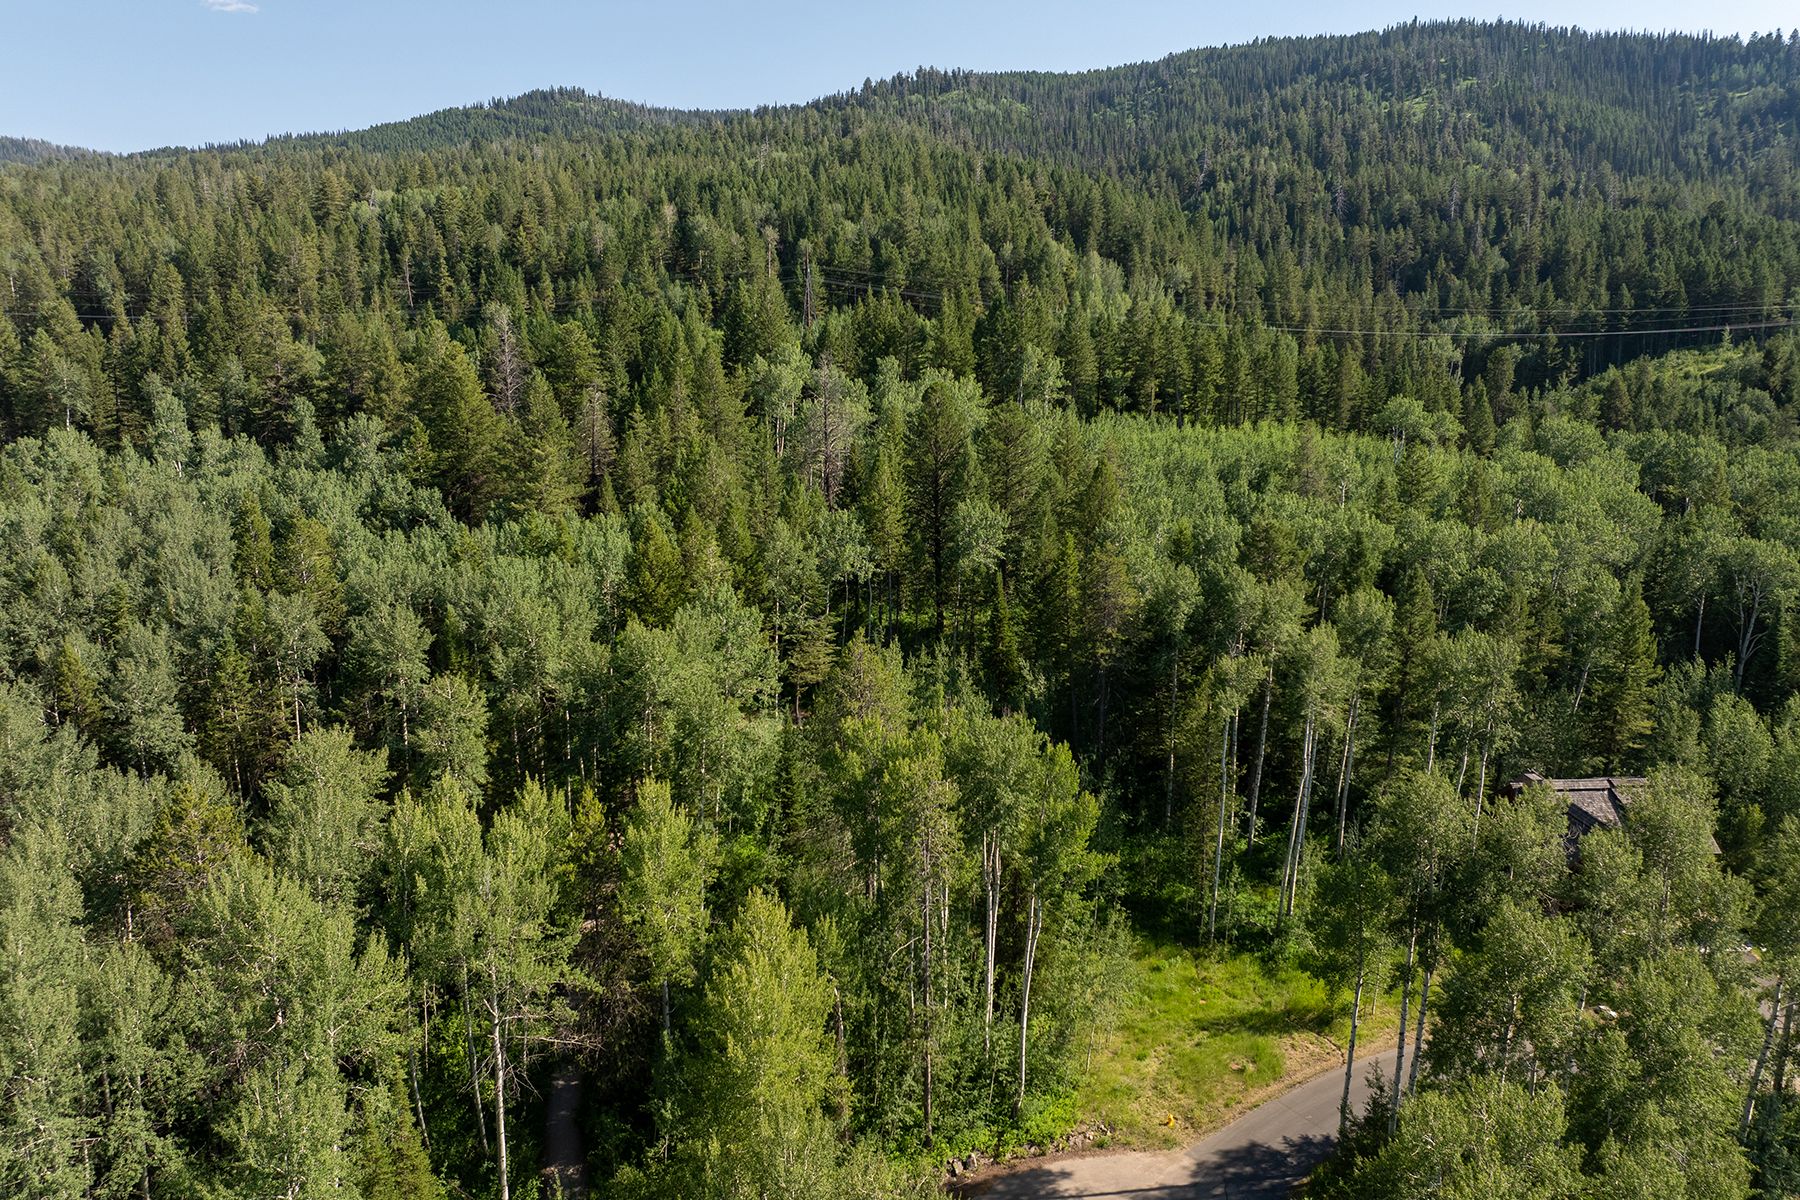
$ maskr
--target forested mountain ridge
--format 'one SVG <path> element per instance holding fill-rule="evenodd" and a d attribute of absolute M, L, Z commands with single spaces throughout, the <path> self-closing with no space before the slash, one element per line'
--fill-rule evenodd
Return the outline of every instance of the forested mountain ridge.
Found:
<path fill-rule="evenodd" d="M 55 160 L 90 156 L 97 152 L 79 148 L 62 146 L 37 139 L 0 136 L 0 164 L 15 163 L 27 164 Z"/>
<path fill-rule="evenodd" d="M 366 151 L 379 152 L 454 145 L 458 143 L 537 138 L 574 138 L 603 135 L 658 125 L 716 122 L 730 113 L 660 108 L 604 97 L 579 88 L 547 88 L 475 106 L 453 107 L 426 115 L 352 131 L 269 138 L 263 145 L 279 148 L 297 143 L 335 145 Z"/>
<path fill-rule="evenodd" d="M 1546 154 L 1552 171 L 1710 176 L 1773 166 L 1766 179 L 1791 200 L 1791 183 L 1780 170 L 1794 161 L 1797 108 L 1795 41 L 1772 34 L 1750 39 L 1588 32 L 1577 29 L 1465 22 L 1408 24 L 1360 35 L 1268 39 L 1245 45 L 1187 51 L 1153 62 L 1072 74 L 921 70 L 825 102 L 911 111 L 944 127 L 959 127 L 985 145 L 1033 154 L 1069 154 L 1123 171 L 1159 175 L 1177 186 L 1201 187 L 1209 143 L 1255 143 L 1295 153 L 1318 169 L 1357 172 L 1374 159 L 1402 152 L 1410 164 L 1431 166 L 1450 161 L 1515 163 Z"/>
<path fill-rule="evenodd" d="M 1575 35 L 1530 27 L 1454 25 L 1232 48 L 1079 77 L 921 75 L 802 107 L 672 115 L 561 91 L 341 137 L 0 167 L 0 1015 L 0 1193 L 36 1196 L 501 1196 L 535 1187 L 551 1081 L 585 1076 L 585 1157 L 597 1187 L 617 1196 L 877 1196 L 927 1193 L 948 1154 L 1042 1140 L 1062 1128 L 1138 931 L 1305 968 L 1337 989 L 1353 1019 L 1391 983 L 1416 1023 L 1381 1104 L 1360 1120 L 1322 1195 L 1410 1196 L 1506 1167 L 1512 1195 L 1746 1196 L 1795 1188 L 1793 920 L 1800 903 L 1800 364 L 1792 42 Z M 1500 786 L 1523 771 L 1649 775 L 1625 828 L 1592 834 L 1572 857 L 1554 801 Z"/>
<path fill-rule="evenodd" d="M 371 149 L 415 149 L 513 136 L 603 134 L 642 124 L 743 121 L 858 109 L 893 114 L 996 150 L 1069 159 L 1128 173 L 1162 176 L 1177 187 L 1204 189 L 1207 158 L 1224 144 L 1257 142 L 1297 152 L 1319 169 L 1354 172 L 1395 148 L 1382 137 L 1411 137 L 1407 157 L 1429 166 L 1456 159 L 1512 163 L 1547 153 L 1552 171 L 1728 177 L 1761 167 L 1773 201 L 1793 204 L 1792 182 L 1783 175 L 1799 153 L 1800 92 L 1794 39 L 1769 34 L 1750 39 L 1582 31 L 1570 28 L 1463 21 L 1410 24 L 1358 35 L 1265 39 L 1250 44 L 1183 51 L 1155 61 L 1074 73 L 920 69 L 801 105 L 764 106 L 754 110 L 673 110 L 611 99 L 576 88 L 552 88 L 342 134 L 308 136 Z"/>

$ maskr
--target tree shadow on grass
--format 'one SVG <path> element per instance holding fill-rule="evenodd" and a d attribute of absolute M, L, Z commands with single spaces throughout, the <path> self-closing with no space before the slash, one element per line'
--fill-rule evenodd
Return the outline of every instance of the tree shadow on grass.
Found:
<path fill-rule="evenodd" d="M 1328 1032 L 1333 1023 L 1342 1016 L 1341 1007 L 1320 1002 L 1291 1004 L 1277 1008 L 1247 1008 L 1232 1012 L 1203 1016 L 1198 1019 L 1198 1028 L 1210 1034 L 1243 1033 L 1264 1036 L 1280 1036 L 1304 1033 L 1322 1034 Z"/>

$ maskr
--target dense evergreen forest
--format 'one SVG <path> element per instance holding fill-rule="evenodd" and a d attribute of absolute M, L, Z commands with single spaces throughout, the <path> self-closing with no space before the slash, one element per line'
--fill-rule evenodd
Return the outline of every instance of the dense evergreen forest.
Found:
<path fill-rule="evenodd" d="M 1795 992 L 1800 976 L 1800 40 L 1593 35 L 1534 26 L 1447 24 L 1184 53 L 1156 63 L 1071 76 L 921 72 L 794 108 L 678 114 L 557 90 L 356 133 L 127 156 L 67 155 L 8 141 L 0 185 L 0 1194 L 37 1197 L 548 1196 L 547 1098 L 571 1100 L 593 1190 L 623 1197 L 924 1196 L 951 1154 L 1049 1138 L 1073 1121 L 1072 1088 L 1140 933 L 1297 963 L 1333 984 L 1354 1021 L 1377 993 L 1399 998 L 1402 1036 L 1385 1085 L 1312 1188 L 1319 1196 L 1717 1197 L 1800 1194 Z M 1567 848 L 1565 813 L 1544 789 L 1501 786 L 1522 773 L 1648 775 L 1624 825 Z"/>

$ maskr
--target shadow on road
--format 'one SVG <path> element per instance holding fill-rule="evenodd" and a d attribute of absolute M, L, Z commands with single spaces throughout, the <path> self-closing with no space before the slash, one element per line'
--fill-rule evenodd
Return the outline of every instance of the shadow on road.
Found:
<path fill-rule="evenodd" d="M 1103 1200 L 1110 1197 L 1136 1200 L 1285 1200 L 1306 1175 L 1330 1154 L 1336 1140 L 1328 1136 L 1306 1136 L 1273 1143 L 1254 1142 L 1191 1158 L 1186 1155 L 1157 1157 L 1155 1168 L 1146 1160 L 1142 1173 L 1119 1163 L 1120 1170 L 1104 1184 L 1088 1183 L 1095 1160 L 1069 1160 L 1043 1163 L 993 1178 L 971 1193 L 986 1200 L 1078 1200 Z"/>
<path fill-rule="evenodd" d="M 1221 1151 L 1202 1162 L 1195 1163 L 1190 1179 L 1166 1195 L 1173 1197 L 1229 1198 L 1233 1200 L 1284 1200 L 1307 1175 L 1332 1152 L 1336 1139 L 1327 1135 L 1284 1139 L 1280 1144 L 1254 1143 Z"/>

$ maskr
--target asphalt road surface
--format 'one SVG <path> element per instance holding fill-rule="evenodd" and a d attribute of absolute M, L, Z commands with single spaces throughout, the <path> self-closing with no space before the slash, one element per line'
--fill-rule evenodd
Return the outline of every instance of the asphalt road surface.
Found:
<path fill-rule="evenodd" d="M 1343 1087 L 1342 1067 L 1326 1072 L 1253 1109 L 1229 1125 L 1184 1150 L 1168 1152 L 1127 1152 L 1041 1160 L 990 1178 L 967 1193 L 985 1200 L 1039 1200 L 1043 1198 L 1118 1198 L 1122 1200 L 1193 1200 L 1212 1197 L 1233 1200 L 1283 1200 L 1334 1147 Z M 1351 1104 L 1360 1109 L 1368 1095 L 1367 1075 L 1382 1058 L 1391 1071 L 1390 1055 L 1359 1060 Z"/>
<path fill-rule="evenodd" d="M 555 1072 L 546 1106 L 542 1195 L 553 1200 L 584 1200 L 587 1194 L 586 1166 L 578 1121 L 583 1085 L 582 1077 L 576 1066 L 565 1064 Z"/>

